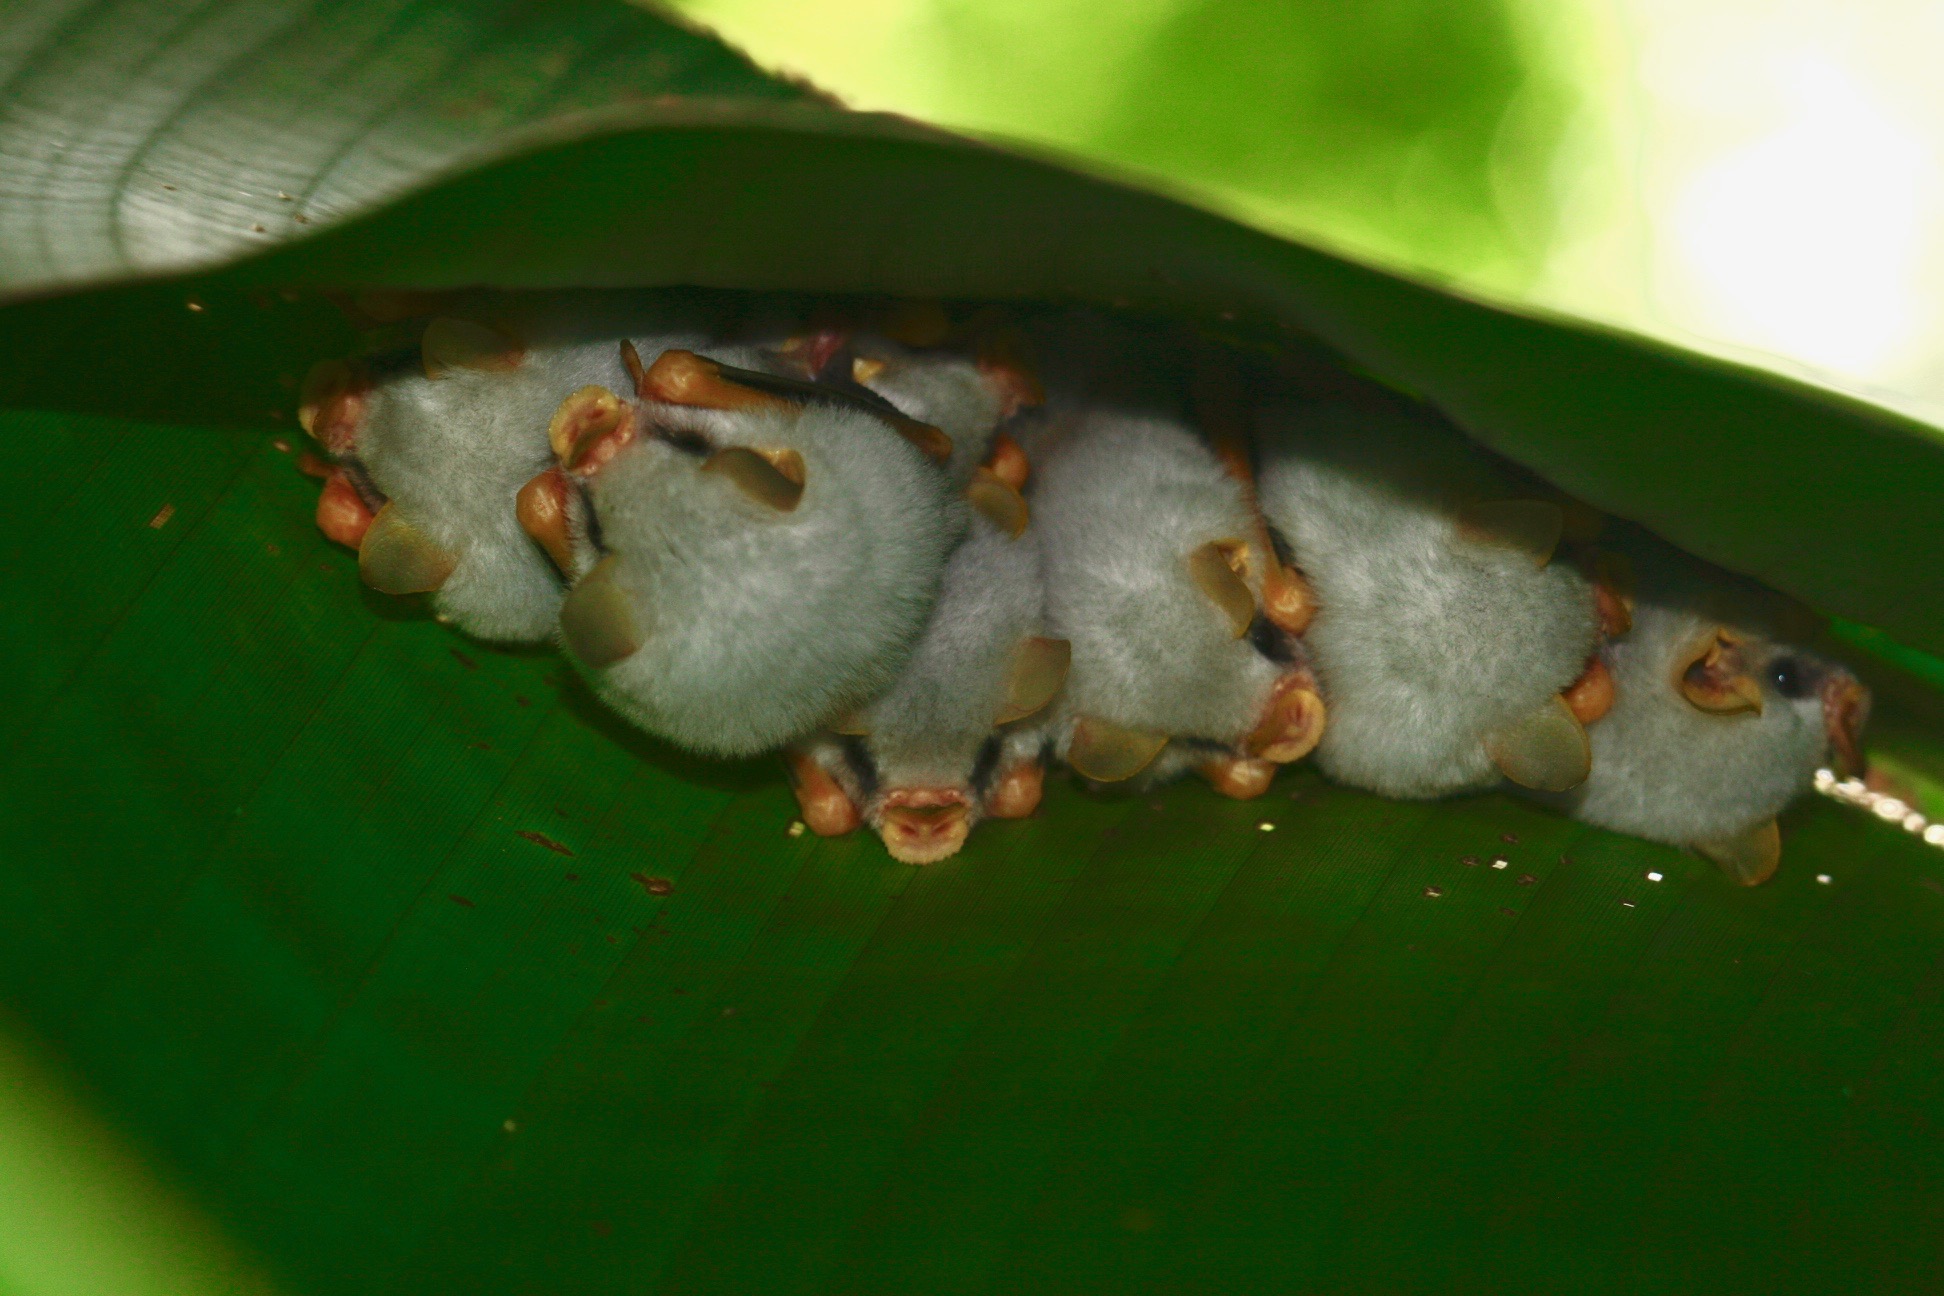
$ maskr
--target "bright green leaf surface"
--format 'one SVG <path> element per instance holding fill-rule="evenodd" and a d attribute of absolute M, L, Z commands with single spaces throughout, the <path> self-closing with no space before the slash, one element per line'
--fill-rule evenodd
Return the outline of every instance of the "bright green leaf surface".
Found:
<path fill-rule="evenodd" d="M 983 137 L 1037 142 L 1186 189 L 1219 210 L 1274 233 L 1375 258 L 1385 265 L 1442 273 L 1517 298 L 1545 261 L 1559 190 L 1577 179 L 1556 165 L 1572 117 L 1588 110 L 1570 74 L 1590 23 L 1569 4 L 1500 0 L 1312 0 L 1298 4 L 1243 0 L 848 0 L 809 6 L 778 0 L 674 0 L 671 7 L 717 30 L 767 66 L 803 73 L 856 106 L 899 112 Z"/>
<path fill-rule="evenodd" d="M 85 1084 L 56 1066 L 34 1046 L 11 1013 L 0 1013 L 0 1294 L 20 1296 L 274 1296 L 274 1290 L 250 1262 L 238 1255 L 210 1222 L 157 1179 L 139 1156 L 97 1119 Z"/>
<path fill-rule="evenodd" d="M 272 442 L 304 365 L 352 344 L 330 309 L 286 285 L 651 283 L 1131 300 L 1269 337 L 1290 326 L 1437 400 L 1481 436 L 1592 499 L 1912 644 L 1944 647 L 1944 448 L 1925 430 L 1785 384 L 1568 325 L 1513 317 L 1268 238 L 1165 200 L 881 119 L 843 117 L 755 74 L 714 44 L 618 5 L 347 0 L 26 0 L 0 28 L 0 274 L 16 293 L 97 284 L 0 310 L 0 467 L 16 488 L 0 529 L 9 705 L 0 716 L 0 994 L 71 1055 L 124 1123 L 188 1177 L 297 1292 L 666 1292 L 1923 1290 L 1941 1261 L 1944 858 L 1894 829 L 1819 801 L 1790 814 L 1782 878 L 1745 893 L 1690 856 L 1586 830 L 1504 797 L 1404 806 L 1332 788 L 1300 770 L 1249 806 L 1185 785 L 1149 801 L 1091 797 L 1057 781 L 1039 818 L 984 827 L 961 859 L 923 871 L 891 864 L 872 840 L 788 837 L 792 799 L 771 765 L 705 765 L 654 746 L 599 710 L 553 655 L 482 650 L 363 587 L 309 521 L 316 488 Z M 1895 717 L 1907 769 L 1941 769 L 1923 693 Z"/>

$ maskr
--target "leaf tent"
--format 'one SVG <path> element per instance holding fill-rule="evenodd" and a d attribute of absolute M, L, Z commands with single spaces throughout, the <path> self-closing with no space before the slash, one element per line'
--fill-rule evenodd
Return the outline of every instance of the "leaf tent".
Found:
<path fill-rule="evenodd" d="M 1317 343 L 1441 406 L 1476 436 L 1593 502 L 1812 602 L 1921 673 L 1944 644 L 1944 448 L 1936 431 L 1798 384 L 1564 320 L 1526 317 L 1284 241 L 1100 174 L 838 107 L 760 73 L 708 37 L 615 2 L 17 0 L 0 26 L 0 451 L 10 467 L 0 760 L 0 996 L 70 1061 L 100 1106 L 293 1291 L 1891 1290 L 1930 1286 L 1940 1262 L 1943 856 L 1895 828 L 1821 802 L 1791 812 L 1781 879 L 1745 893 L 1690 856 L 1580 827 L 1500 797 L 1389 804 L 1294 772 L 1265 801 L 1238 806 L 1186 785 L 1150 799 L 1099 798 L 1059 784 L 1038 819 L 988 827 L 952 865 L 913 872 L 866 840 L 789 837 L 790 794 L 771 766 L 702 764 L 629 733 L 549 654 L 486 650 L 357 585 L 354 560 L 316 535 L 288 415 L 296 375 L 352 340 L 321 288 L 650 284 L 1115 302 Z M 1939 770 L 1931 687 L 1883 665 L 1888 731 L 1912 776 Z"/>

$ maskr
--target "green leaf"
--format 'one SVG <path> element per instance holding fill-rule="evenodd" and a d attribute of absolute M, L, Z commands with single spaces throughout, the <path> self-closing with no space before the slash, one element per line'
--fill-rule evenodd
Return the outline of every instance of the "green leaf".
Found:
<path fill-rule="evenodd" d="M 1782 876 L 1751 893 L 1692 856 L 1586 829 L 1502 796 L 1406 805 L 1333 788 L 1301 770 L 1249 805 L 1185 784 L 1153 799 L 1089 797 L 1056 779 L 1041 817 L 983 827 L 960 859 L 920 871 L 892 864 L 873 839 L 791 837 L 792 798 L 771 766 L 691 763 L 624 730 L 551 654 L 486 651 L 358 585 L 354 561 L 309 524 L 313 487 L 267 434 L 178 429 L 72 416 L 10 416 L 0 428 L 0 467 L 43 488 L 6 529 L 4 675 L 28 685 L 0 722 L 0 987 L 301 1292 L 1442 1290 L 1489 1271 L 1493 1290 L 1880 1289 L 1936 1257 L 1940 1009 L 1934 972 L 1944 919 L 1941 856 L 1895 829 L 1818 800 L 1788 815 Z"/>
<path fill-rule="evenodd" d="M 942 0 L 886 5 L 864 0 L 806 7 L 783 0 L 674 0 L 673 8 L 721 32 L 766 65 L 803 72 L 857 106 L 897 111 L 982 137 L 1038 141 L 1177 185 L 1223 212 L 1287 237 L 1316 239 L 1394 267 L 1441 270 L 1513 295 L 1531 285 L 1557 222 L 1552 210 L 1561 182 L 1556 149 L 1594 106 L 1572 76 L 1589 19 L 1574 5 L 1534 6 L 1511 0 L 1442 4 L 1416 0 L 1360 0 L 1353 4 L 1278 4 L 1249 0 L 1046 0 L 1031 4 L 960 4 Z"/>
<path fill-rule="evenodd" d="M 152 1174 L 136 1151 L 102 1125 L 87 1099 L 87 1087 L 46 1058 L 11 1014 L 0 1013 L 0 1204 L 0 1290 L 11 1296 L 97 1296 L 105 1291 L 135 1296 L 274 1296 L 275 1290 L 251 1262 L 236 1253 L 212 1222 Z"/>
<path fill-rule="evenodd" d="M 1930 431 L 1802 387 L 1567 323 L 1521 318 L 1273 239 L 1158 196 L 888 119 L 845 116 L 690 33 L 616 4 L 16 0 L 0 30 L 0 271 L 16 300 L 0 310 L 0 466 L 15 489 L 0 528 L 0 679 L 0 994 L 68 1054 L 112 1109 L 299 1292 L 548 1291 L 1805 1290 L 1918 1288 L 1939 1262 L 1942 856 L 1892 827 L 1818 800 L 1789 814 L 1781 878 L 1749 893 L 1692 856 L 1586 829 L 1504 797 L 1402 805 L 1331 787 L 1300 769 L 1252 805 L 1184 785 L 1152 799 L 1094 798 L 1056 779 L 1039 818 L 984 827 L 962 858 L 922 871 L 892 864 L 872 840 L 790 836 L 791 795 L 770 764 L 703 764 L 656 746 L 602 711 L 553 654 L 484 650 L 358 584 L 353 559 L 317 536 L 286 415 L 297 373 L 352 341 L 314 287 L 667 283 L 1126 300 L 1270 338 L 1287 325 L 1440 402 L 1481 436 L 1590 498 L 1915 646 L 1944 647 L 1938 443 Z M 1904 770 L 1939 770 L 1935 692 L 1893 694 Z"/>

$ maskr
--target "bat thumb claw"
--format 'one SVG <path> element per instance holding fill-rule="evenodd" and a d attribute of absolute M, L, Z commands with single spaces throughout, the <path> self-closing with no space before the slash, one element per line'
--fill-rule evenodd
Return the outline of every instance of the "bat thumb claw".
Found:
<path fill-rule="evenodd" d="M 1082 716 L 1075 721 L 1066 758 L 1069 765 L 1084 777 L 1099 782 L 1118 782 L 1134 777 L 1151 763 L 1166 745 L 1166 736 L 1131 729 L 1093 717 Z"/>
<path fill-rule="evenodd" d="M 359 549 L 359 573 L 367 585 L 387 594 L 400 595 L 431 592 L 443 587 L 457 565 L 459 556 L 443 548 L 400 515 L 395 503 L 387 503 L 375 516 L 363 535 Z"/>
<path fill-rule="evenodd" d="M 1591 768 L 1590 742 L 1583 725 L 1565 700 L 1557 694 L 1527 716 L 1486 737 L 1484 745 L 1488 756 L 1506 778 L 1518 785 L 1540 791 L 1563 792 L 1583 783 Z"/>
<path fill-rule="evenodd" d="M 1696 852 L 1713 862 L 1740 885 L 1751 887 L 1760 885 L 1770 879 L 1779 867 L 1781 844 L 1778 823 L 1771 818 L 1736 836 L 1694 844 Z"/>
<path fill-rule="evenodd" d="M 561 638 L 571 653 L 588 669 L 600 669 L 632 656 L 644 642 L 633 614 L 627 594 L 614 579 L 614 559 L 611 555 L 598 563 L 572 588 L 562 605 L 559 618 Z"/>

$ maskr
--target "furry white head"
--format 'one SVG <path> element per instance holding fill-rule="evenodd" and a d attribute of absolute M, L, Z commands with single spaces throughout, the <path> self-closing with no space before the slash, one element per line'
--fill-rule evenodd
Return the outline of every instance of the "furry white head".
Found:
<path fill-rule="evenodd" d="M 1519 488 L 1497 464 L 1454 429 L 1379 402 L 1278 405 L 1260 416 L 1262 508 L 1315 590 L 1319 610 L 1305 637 L 1330 707 L 1330 722 L 1316 755 L 1332 778 L 1394 797 L 1429 797 L 1496 784 L 1502 773 L 1531 785 L 1566 788 L 1585 776 L 1589 748 L 1584 730 L 1560 695 L 1581 676 L 1597 643 L 1600 625 L 1593 583 L 1570 563 L 1550 561 L 1564 526 L 1564 512 L 1555 504 L 1511 498 Z"/>
<path fill-rule="evenodd" d="M 1557 801 L 1577 818 L 1640 837 L 1697 848 L 1749 885 L 1767 880 L 1780 860 L 1775 815 L 1811 785 L 1815 769 L 1829 762 L 1857 766 L 1859 733 L 1868 713 L 1869 695 L 1845 668 L 1789 643 L 1810 628 L 1810 618 L 1786 600 L 1627 527 L 1608 542 L 1630 562 L 1638 584 L 1631 630 L 1603 648 L 1616 690 L 1612 711 L 1591 730 L 1595 763 L 1588 781 Z"/>
<path fill-rule="evenodd" d="M 1068 666 L 1067 644 L 1044 635 L 1044 591 L 1038 539 L 1032 530 L 1017 538 L 979 517 L 947 566 L 941 594 L 925 633 L 898 682 L 843 726 L 850 734 L 822 734 L 804 746 L 814 771 L 800 758 L 792 760 L 807 822 L 818 818 L 819 775 L 834 782 L 846 801 L 834 819 L 811 823 L 820 831 L 845 831 L 860 819 L 879 833 L 893 857 L 914 865 L 935 862 L 956 853 L 973 827 L 985 817 L 1021 818 L 1037 808 L 1043 779 L 1042 735 L 1035 723 L 1063 684 Z"/>
<path fill-rule="evenodd" d="M 964 526 L 964 510 L 936 462 L 935 429 L 921 429 L 887 405 L 879 408 L 766 374 L 769 352 L 718 349 L 710 359 L 648 342 L 627 355 L 639 396 L 630 401 L 602 388 L 578 392 L 557 411 L 550 434 L 565 470 L 536 478 L 523 501 L 530 532 L 558 551 L 579 579 L 561 610 L 562 641 L 606 701 L 643 728 L 695 750 L 733 756 L 771 749 L 858 705 L 894 681 L 931 608 L 946 556 Z"/>

